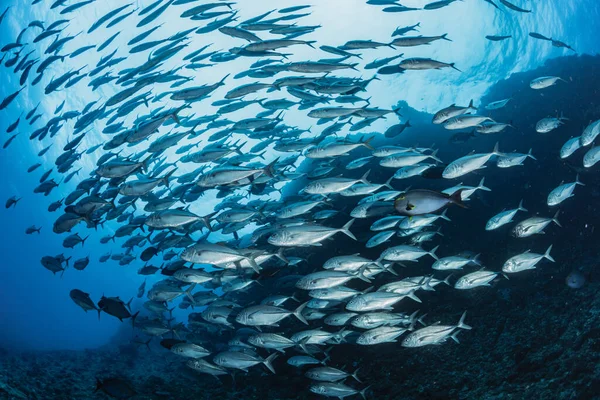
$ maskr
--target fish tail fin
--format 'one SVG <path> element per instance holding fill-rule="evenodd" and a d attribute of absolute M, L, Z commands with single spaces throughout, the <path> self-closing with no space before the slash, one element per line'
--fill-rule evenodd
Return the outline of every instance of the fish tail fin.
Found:
<path fill-rule="evenodd" d="M 145 159 L 140 162 L 142 170 L 146 171 L 153 157 L 153 154 L 149 154 Z"/>
<path fill-rule="evenodd" d="M 414 290 L 405 296 L 419 303 L 423 303 L 422 302 L 415 294 L 415 292 Z"/>
<path fill-rule="evenodd" d="M 421 325 L 425 326 L 426 325 L 424 321 L 424 319 L 427 315 L 427 313 L 417 318 L 417 323 L 418 321 Z"/>
<path fill-rule="evenodd" d="M 458 331 L 455 331 L 454 333 L 450 335 L 450 338 L 458 344 L 460 344 L 460 341 L 459 341 L 457 336 L 460 331 L 456 330 Z"/>
<path fill-rule="evenodd" d="M 316 41 L 312 40 L 314 41 L 306 41 L 305 44 L 314 49 L 316 48 L 313 45 L 313 44 L 318 42 Z"/>
<path fill-rule="evenodd" d="M 460 207 L 467 209 L 469 207 L 463 203 L 462 197 L 462 193 L 465 189 L 461 189 L 453 193 L 449 198 L 450 202 Z"/>
<path fill-rule="evenodd" d="M 492 190 L 484 185 L 485 179 L 485 177 L 483 177 L 480 181 L 477 188 L 481 190 L 487 191 L 491 191 Z"/>
<path fill-rule="evenodd" d="M 431 153 L 430 156 L 432 158 L 436 161 L 442 163 L 443 163 L 443 161 L 437 157 L 438 149 L 437 149 Z"/>
<path fill-rule="evenodd" d="M 368 178 L 367 180 L 369 173 L 370 175 L 371 170 L 370 169 L 361 177 L 360 182 L 361 182 L 365 184 L 369 184 Z"/>
<path fill-rule="evenodd" d="M 414 329 L 414 325 L 419 321 L 418 314 L 420 311 L 421 310 L 417 310 L 411 314 L 409 318 L 410 318 L 410 326 L 413 328 L 409 330 L 412 330 Z"/>
<path fill-rule="evenodd" d="M 274 175 L 274 167 L 278 161 L 279 159 L 279 157 L 276 158 L 276 159 L 266 166 L 265 167 L 263 170 L 264 174 L 272 178 Z"/>
<path fill-rule="evenodd" d="M 174 173 L 175 173 L 177 169 L 176 168 L 166 174 L 161 178 L 164 185 L 168 187 L 169 185 L 169 180 Z"/>
<path fill-rule="evenodd" d="M 344 335 L 343 335 L 346 331 L 346 330 L 343 326 L 338 332 L 333 335 L 338 344 L 341 343 L 346 342 Z"/>
<path fill-rule="evenodd" d="M 464 321 L 466 317 L 467 312 L 465 311 L 462 315 L 457 325 L 457 328 L 467 330 L 471 330 L 472 328 L 472 327 L 464 323 Z"/>
<path fill-rule="evenodd" d="M 537 161 L 537 158 L 536 157 L 532 155 L 532 149 L 530 148 L 527 154 L 527 158 L 528 157 L 532 159 Z"/>
<path fill-rule="evenodd" d="M 375 137 L 376 136 L 372 136 L 364 141 L 365 142 L 361 141 L 361 144 L 368 149 L 372 151 L 374 150 L 374 148 L 370 143 Z"/>
<path fill-rule="evenodd" d="M 302 304 L 293 311 L 293 315 L 299 320 L 306 325 L 309 325 L 307 321 L 303 315 L 302 314 L 303 311 L 306 307 L 308 303 L 309 302 L 306 302 Z"/>
<path fill-rule="evenodd" d="M 463 72 L 455 66 L 455 63 L 450 63 L 449 66 L 453 69 L 459 72 Z"/>
<path fill-rule="evenodd" d="M 227 78 L 231 75 L 229 74 L 225 75 L 219 82 L 219 84 L 223 84 L 226 79 Z"/>
<path fill-rule="evenodd" d="M 275 255 L 278 258 L 286 264 L 289 264 L 289 261 L 285 255 L 284 252 L 283 248 L 280 248 Z"/>
<path fill-rule="evenodd" d="M 193 297 L 191 292 L 192 292 L 196 285 L 196 283 L 192 283 L 189 288 L 184 291 L 184 293 L 192 303 L 193 305 L 195 302 L 195 301 Z"/>
<path fill-rule="evenodd" d="M 395 276 L 398 276 L 398 274 L 394 268 L 392 268 L 394 265 L 394 263 L 391 263 L 387 264 L 382 264 L 381 267 L 382 268 L 386 271 Z M 401 263 L 400 265 L 402 265 Z"/>
<path fill-rule="evenodd" d="M 355 379 L 357 382 L 362 383 L 362 382 L 358 377 L 357 375 L 359 370 L 361 369 L 359 368 L 357 368 L 351 375 L 351 377 Z"/>
<path fill-rule="evenodd" d="M 308 337 L 304 339 L 297 345 L 307 354 L 312 354 L 312 353 L 307 346 L 306 346 L 309 339 Z M 322 361 L 320 362 L 324 364 L 324 361 Z"/>
<path fill-rule="evenodd" d="M 357 239 L 353 233 L 349 230 L 353 223 L 354 223 L 355 219 L 354 218 L 349 221 L 341 228 L 340 227 L 340 231 L 349 237 L 354 240 L 358 240 Z"/>
<path fill-rule="evenodd" d="M 210 213 L 204 216 L 200 217 L 201 220 L 205 226 L 209 231 L 212 231 L 212 227 L 210 223 L 210 219 L 215 216 L 218 212 L 218 211 L 216 212 Z"/>
<path fill-rule="evenodd" d="M 561 223 L 557 219 L 560 212 L 560 210 L 557 210 L 555 214 L 552 219 L 552 223 L 553 222 L 560 227 L 562 227 Z"/>
<path fill-rule="evenodd" d="M 361 396 L 364 399 L 362 400 L 366 400 L 366 392 L 370 389 L 372 385 L 371 385 L 367 386 L 367 387 L 363 389 L 358 392 Z"/>
<path fill-rule="evenodd" d="M 499 142 L 496 142 L 492 152 L 495 155 L 499 155 L 503 153 L 500 153 L 499 148 Z"/>
<path fill-rule="evenodd" d="M 359 270 L 357 276 L 360 279 L 368 283 L 371 283 L 371 280 L 367 278 L 364 274 L 365 271 L 367 266 L 365 265 L 363 265 Z"/>
<path fill-rule="evenodd" d="M 272 363 L 279 355 L 277 353 L 272 353 L 265 361 L 264 359 L 263 363 L 274 375 L 276 373 Z"/>
<path fill-rule="evenodd" d="M 451 221 L 451 219 L 450 218 L 446 216 L 447 210 L 446 208 L 439 217 L 447 221 Z"/>
<path fill-rule="evenodd" d="M 446 32 L 445 34 L 441 35 L 441 39 L 444 40 L 452 42 L 452 40 L 448 38 L 447 37 L 448 34 Z"/>
<path fill-rule="evenodd" d="M 140 311 L 138 311 L 132 315 L 131 318 L 132 323 L 132 327 L 135 327 L 135 321 L 137 317 L 138 316 Z"/>
<path fill-rule="evenodd" d="M 468 107 L 469 108 L 475 108 L 473 103 L 473 99 L 471 99 L 469 104 Z"/>
<path fill-rule="evenodd" d="M 393 175 L 382 185 L 384 186 L 390 189 L 390 190 L 394 190 L 393 186 L 391 184 L 394 178 L 394 175 Z"/>
<path fill-rule="evenodd" d="M 436 260 L 439 260 L 438 256 L 434 253 L 438 250 L 439 246 L 437 246 L 432 249 L 432 250 L 427 253 Z"/>
<path fill-rule="evenodd" d="M 552 262 L 555 262 L 554 258 L 550 255 L 550 252 L 552 248 L 552 244 L 551 244 L 546 251 L 543 256 L 545 258 Z"/>
<path fill-rule="evenodd" d="M 247 261 L 248 261 L 251 267 L 256 273 L 260 274 L 261 269 L 259 265 L 257 264 L 255 259 L 252 257 L 247 257 Z M 235 232 L 233 233 L 237 235 L 237 232 Z M 237 241 L 237 238 L 236 239 Z"/>
<path fill-rule="evenodd" d="M 575 183 L 576 185 L 585 186 L 585 184 L 580 181 L 579 178 L 579 174 L 577 174 L 576 177 Z M 41 230 L 41 227 L 40 228 Z"/>

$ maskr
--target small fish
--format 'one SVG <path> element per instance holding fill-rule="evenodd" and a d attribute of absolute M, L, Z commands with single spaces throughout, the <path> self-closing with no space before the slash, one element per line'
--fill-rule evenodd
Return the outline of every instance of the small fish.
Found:
<path fill-rule="evenodd" d="M 441 124 L 449 120 L 449 119 L 457 117 L 464 114 L 469 114 L 478 110 L 473 106 L 473 100 L 471 100 L 468 106 L 465 107 L 457 106 L 454 104 L 439 111 L 434 114 L 433 121 L 432 119 L 433 124 Z"/>
<path fill-rule="evenodd" d="M 425 10 L 430 10 L 439 9 L 448 6 L 458 0 L 440 0 L 424 5 L 423 8 Z"/>
<path fill-rule="evenodd" d="M 530 86 L 532 89 L 539 90 L 547 88 L 554 85 L 559 81 L 568 82 L 563 79 L 559 77 L 552 76 L 548 76 L 546 77 L 542 77 L 534 79 L 530 82 Z"/>
<path fill-rule="evenodd" d="M 568 140 L 562 147 L 560 151 L 560 157 L 561 159 L 565 159 L 569 157 L 573 154 L 579 149 L 581 148 L 581 137 L 573 137 Z"/>
<path fill-rule="evenodd" d="M 541 133 L 547 133 L 555 129 L 564 124 L 564 120 L 565 121 L 569 120 L 561 115 L 561 116 L 556 118 L 550 117 L 544 118 L 536 123 L 536 132 Z"/>
<path fill-rule="evenodd" d="M 486 224 L 486 229 L 488 231 L 497 229 L 504 225 L 505 225 L 511 222 L 518 211 L 527 212 L 528 210 L 523 207 L 523 200 L 521 200 L 517 208 L 515 209 L 504 211 L 496 215 L 489 220 Z"/>
<path fill-rule="evenodd" d="M 428 345 L 434 345 L 441 344 L 447 341 L 447 339 L 451 339 L 458 343 L 457 335 L 460 329 L 467 330 L 473 329 L 470 326 L 465 324 L 464 321 L 466 316 L 466 312 L 462 314 L 462 315 L 459 321 L 456 325 L 433 325 L 419 329 L 411 333 L 402 341 L 401 345 L 404 347 L 420 347 Z"/>
<path fill-rule="evenodd" d="M 491 41 L 503 41 L 513 37 L 511 36 L 513 35 L 503 35 L 505 36 L 499 35 L 487 35 L 486 38 L 487 39 Z"/>
<path fill-rule="evenodd" d="M 550 245 L 544 254 L 540 254 L 532 253 L 528 251 L 524 253 L 512 257 L 505 262 L 501 270 L 506 273 L 515 273 L 531 269 L 535 269 L 536 264 L 543 259 L 546 259 L 552 262 L 556 261 L 551 257 L 550 252 L 552 248 L 552 245 Z"/>
<path fill-rule="evenodd" d="M 538 33 L 534 32 L 530 32 L 529 35 L 529 36 L 534 38 L 537 39 L 549 41 L 552 41 L 552 39 Z"/>
<path fill-rule="evenodd" d="M 574 182 L 563 184 L 552 190 L 548 196 L 547 201 L 547 206 L 554 206 L 558 205 L 567 199 L 574 196 L 573 194 L 574 190 L 577 185 L 584 186 L 586 185 L 579 181 L 579 176 L 577 176 Z"/>
<path fill-rule="evenodd" d="M 532 11 L 533 10 L 529 10 L 523 9 L 511 3 L 506 0 L 499 0 L 501 4 L 505 5 L 506 7 L 518 12 L 525 13 L 531 13 Z"/>
<path fill-rule="evenodd" d="M 597 147 L 593 147 L 584 155 L 583 162 L 583 166 L 586 168 L 590 168 L 595 165 L 599 160 L 600 162 L 600 146 L 595 146 Z"/>
<path fill-rule="evenodd" d="M 550 223 L 554 223 L 560 227 L 563 227 L 558 220 L 559 210 L 555 214 L 552 218 L 538 217 L 531 217 L 517 224 L 511 231 L 511 235 L 518 238 L 522 238 L 531 236 L 535 234 L 542 234 L 544 230 Z"/>
<path fill-rule="evenodd" d="M 25 86 L 4 98 L 3 100 L 0 104 L 0 110 L 2 110 L 9 106 L 21 92 L 21 91 L 25 89 L 26 86 Z"/>
<path fill-rule="evenodd" d="M 420 27 L 420 23 L 417 23 L 417 24 L 404 27 L 397 27 L 392 34 L 392 36 L 402 36 L 409 32 L 413 31 L 418 31 L 417 27 Z M 394 4 L 395 2 L 395 0 L 394 0 Z"/>

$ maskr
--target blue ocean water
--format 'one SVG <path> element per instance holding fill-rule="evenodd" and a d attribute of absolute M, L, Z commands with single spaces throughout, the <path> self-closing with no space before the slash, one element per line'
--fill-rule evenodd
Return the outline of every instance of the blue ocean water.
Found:
<path fill-rule="evenodd" d="M 502 209 L 515 207 L 522 197 L 532 213 L 549 214 L 544 202 L 548 191 L 562 181 L 569 182 L 580 169 L 580 159 L 568 165 L 557 158 L 558 149 L 568 137 L 580 135 L 586 124 L 598 118 L 597 86 L 588 87 L 590 81 L 597 84 L 600 19 L 600 4 L 596 1 L 519 1 L 520 6 L 534 11 L 522 14 L 483 0 L 459 0 L 441 9 L 385 13 L 382 6 L 369 5 L 363 0 L 315 1 L 301 24 L 320 27 L 301 39 L 316 41 L 317 45 L 339 46 L 350 40 L 361 39 L 388 42 L 395 27 L 420 24 L 419 35 L 447 35 L 451 42 L 439 41 L 426 46 L 401 49 L 382 48 L 363 51 L 360 64 L 405 52 L 405 57 L 428 57 L 455 65 L 460 71 L 449 69 L 434 71 L 411 71 L 395 75 L 382 75 L 370 84 L 364 96 L 370 98 L 371 105 L 385 109 L 402 106 L 402 121 L 409 120 L 414 127 L 392 143 L 403 146 L 430 146 L 439 148 L 438 157 L 448 162 L 472 151 L 487 153 L 498 139 L 502 150 L 526 152 L 531 147 L 539 162 L 509 176 L 492 166 L 484 172 L 492 193 L 477 196 L 471 214 L 456 212 L 446 234 L 456 251 L 498 246 L 486 259 L 497 264 L 513 245 L 496 236 L 481 239 L 481 232 L 462 229 L 458 221 L 483 221 Z M 0 210 L 2 273 L 0 281 L 0 347 L 18 350 L 77 350 L 98 348 L 111 342 L 124 326 L 118 319 L 92 311 L 84 313 L 68 296 L 75 287 L 88 293 L 96 302 L 102 296 L 118 296 L 126 302 L 133 297 L 132 309 L 139 310 L 146 299 L 136 299 L 137 288 L 146 280 L 146 289 L 162 277 L 141 277 L 136 271 L 145 264 L 138 260 L 124 267 L 116 261 L 98 262 L 100 255 L 122 253 L 122 239 L 100 245 L 100 238 L 113 233 L 120 226 L 114 222 L 87 230 L 84 223 L 74 229 L 86 238 L 85 245 L 66 250 L 62 243 L 65 236 L 52 233 L 52 227 L 60 212 L 48 213 L 48 205 L 71 194 L 78 182 L 93 174 L 100 152 L 82 156 L 69 172 L 82 168 L 69 183 L 61 183 L 48 197 L 33 193 L 43 172 L 56 167 L 54 162 L 72 136 L 73 122 L 67 122 L 55 137 L 30 140 L 30 134 L 54 116 L 55 109 L 64 101 L 64 110 L 81 110 L 93 100 L 100 105 L 121 89 L 112 82 L 92 92 L 86 78 L 72 88 L 44 94 L 44 88 L 52 78 L 87 64 L 88 73 L 101 57 L 115 50 L 125 59 L 113 69 L 113 73 L 144 63 L 150 52 L 127 54 L 127 42 L 150 26 L 162 25 L 153 41 L 206 23 L 179 18 L 183 6 L 171 6 L 152 24 L 138 29 L 133 22 L 142 18 L 134 14 L 114 28 L 85 32 L 99 17 L 124 4 L 118 0 L 95 1 L 67 15 L 60 15 L 61 7 L 50 10 L 51 1 L 43 0 L 31 6 L 31 1 L 0 4 L 11 7 L 0 27 L 1 46 L 12 42 L 30 21 L 41 20 L 45 26 L 61 18 L 70 19 L 61 35 L 78 35 L 61 50 L 67 54 L 82 46 L 100 43 L 119 31 L 119 36 L 101 53 L 93 51 L 51 65 L 38 85 L 32 86 L 33 72 L 23 91 L 6 109 L 0 111 L 0 131 L 4 142 L 14 133 L 19 133 L 11 145 L 0 151 L 1 172 L 0 199 L 21 198 L 14 208 Z M 515 98 L 514 102 L 490 115 L 517 128 L 503 136 L 478 138 L 459 144 L 448 143 L 448 134 L 430 126 L 431 114 L 451 104 L 467 105 L 471 99 L 479 106 L 504 98 Z M 598 198 L 597 179 L 581 171 L 582 179 L 588 179 L 583 196 L 565 210 L 564 231 L 553 238 L 569 244 L 594 242 L 593 223 L 598 217 L 584 214 Z M 197 70 L 181 70 L 195 86 L 212 83 L 245 70 L 254 59 L 242 58 Z M 242 0 L 233 5 L 242 21 L 273 9 L 300 5 L 299 1 Z M 90 265 L 82 272 L 71 268 L 54 275 L 40 265 L 41 257 L 62 254 L 75 260 L 89 255 Z M 216 31 L 194 36 L 188 43 L 190 51 L 212 43 L 211 49 L 224 51 L 241 43 Z M 541 137 L 532 132 L 537 119 L 562 113 L 571 120 L 557 136 Z M 195 103 L 186 115 L 214 115 L 216 108 L 209 103 L 222 98 L 228 89 L 258 80 L 247 77 L 228 82 L 210 101 Z M 307 110 L 293 109 L 285 113 L 285 124 L 311 130 L 315 137 L 321 128 L 306 116 Z M 542 96 L 529 90 L 529 80 L 544 75 L 558 75 L 565 79 Z M 6 66 L 0 68 L 3 98 L 19 89 L 19 75 Z M 336 57 L 307 46 L 292 47 L 290 61 Z M 108 141 L 101 122 L 93 125 L 81 145 L 83 149 Z M 201 216 L 209 213 L 221 200 L 212 193 L 193 203 L 189 209 Z M 23 53 L 43 54 L 50 40 L 34 43 L 33 27 L 22 36 L 28 44 Z M 32 125 L 22 117 L 16 132 L 4 133 L 6 128 L 38 104 L 41 118 Z M 380 134 L 397 121 L 395 117 L 378 120 L 360 132 Z M 531 38 L 532 31 L 568 44 L 576 51 L 552 46 L 550 42 Z M 238 120 L 255 116 L 261 109 L 255 105 L 226 118 Z M 339 74 L 368 80 L 375 72 L 361 69 Z M 446 182 L 422 180 L 415 182 L 439 191 L 449 186 Z M 371 181 L 384 182 L 389 176 L 380 169 L 372 171 Z M 185 65 L 177 56 L 162 67 L 165 71 Z M 185 321 L 190 311 L 176 309 L 172 316 L 178 321 Z M 353 250 L 328 243 L 336 254 L 353 254 Z M 486 39 L 485 35 L 512 35 L 509 40 L 496 42 Z M 134 1 L 130 10 L 141 10 L 153 1 Z M 25 235 L 25 229 L 31 225 L 42 226 L 40 234 Z M 401 5 L 420 8 L 427 2 L 405 0 Z M 369 224 L 357 223 L 357 237 L 368 231 Z M 139 109 L 127 117 L 128 124 L 148 110 Z M 192 171 L 188 164 L 180 164 L 177 175 Z M 308 172 L 316 167 L 306 161 L 298 171 Z M 229 240 L 232 236 L 215 233 L 211 240 Z M 469 177 L 465 183 L 476 185 L 482 175 Z M 158 85 L 152 95 L 174 89 Z M 270 148 L 265 156 L 266 160 L 280 155 Z M 67 174 L 52 172 L 51 176 L 58 182 Z M 373 143 L 380 145 L 392 144 L 378 136 Z M 27 169 L 38 161 L 42 166 L 28 174 Z M 158 104 L 173 108 L 175 103 L 166 99 Z M 51 144 L 47 154 L 38 158 L 38 152 Z M 173 126 L 163 126 L 160 134 L 167 134 Z M 361 148 L 353 157 L 369 155 Z M 288 193 L 299 191 L 292 183 L 287 189 Z M 572 93 L 572 86 L 589 92 Z M 179 157 L 170 151 L 169 163 Z M 548 243 L 538 242 L 536 252 Z M 246 152 L 256 141 L 248 142 Z"/>

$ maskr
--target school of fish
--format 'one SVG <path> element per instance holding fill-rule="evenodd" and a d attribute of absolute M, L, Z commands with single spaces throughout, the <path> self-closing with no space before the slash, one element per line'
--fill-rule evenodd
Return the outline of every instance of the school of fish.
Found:
<path fill-rule="evenodd" d="M 48 211 L 59 214 L 51 230 L 63 237 L 66 250 L 85 245 L 88 229 L 109 231 L 100 241 L 112 249 L 97 260 L 102 263 L 112 259 L 124 266 L 137 264 L 145 282 L 130 297 L 147 298 L 139 311 L 105 287 L 108 296 L 93 300 L 85 290 L 73 289 L 69 296 L 80 308 L 131 322 L 145 345 L 154 338 L 193 370 L 216 377 L 261 365 L 274 374 L 280 361 L 303 370 L 310 392 L 339 399 L 359 395 L 366 399 L 368 389 L 358 371 L 337 368 L 327 352 L 330 345 L 349 344 L 368 346 L 394 342 L 412 348 L 459 341 L 458 334 L 472 328 L 465 322 L 466 311 L 454 320 L 439 316 L 443 323 L 427 324 L 422 312 L 402 313 L 405 302 L 420 302 L 419 291 L 434 291 L 441 283 L 457 290 L 482 290 L 498 278 L 535 268 L 540 262 L 554 262 L 550 248 L 512 255 L 499 269 L 486 268 L 470 249 L 458 254 L 438 254 L 436 242 L 444 239 L 439 225 L 448 220 L 447 209 L 464 208 L 475 191 L 490 192 L 483 177 L 478 186 L 455 185 L 440 192 L 423 187 L 406 189 L 414 178 L 431 172 L 449 181 L 483 169 L 493 162 L 501 169 L 536 161 L 532 151 L 507 153 L 498 144 L 486 153 L 467 154 L 455 160 L 440 160 L 435 149 L 425 147 L 373 146 L 374 137 L 349 138 L 384 118 L 388 127 L 380 136 L 391 139 L 414 127 L 402 118 L 399 108 L 371 108 L 368 85 L 389 75 L 448 68 L 458 75 L 461 70 L 450 61 L 410 56 L 412 46 L 450 46 L 452 41 L 443 31 L 431 36 L 416 35 L 421 24 L 397 27 L 387 42 L 355 37 L 336 45 L 306 39 L 321 26 L 301 24 L 314 6 L 298 4 L 240 20 L 237 8 L 250 6 L 245 1 L 157 0 L 135 9 L 133 3 L 106 10 L 101 1 L 33 0 L 32 4 L 64 17 L 52 22 L 28 21 L 17 38 L 3 38 L 1 64 L 12 69 L 21 87 L 11 88 L 0 104 L 0 111 L 10 106 L 27 87 L 42 85 L 47 96 L 84 85 L 94 89 L 111 84 L 119 89 L 113 97 L 93 99 L 82 110 L 66 110 L 64 101 L 51 116 L 38 112 L 38 106 L 22 114 L 8 126 L 5 150 L 19 134 L 44 144 L 39 161 L 28 169 L 48 168 L 42 158 L 60 134 L 69 138 L 53 166 L 43 172 L 33 192 L 47 196 L 73 179 L 77 189 L 48 205 Z M 457 132 L 452 141 L 465 141 L 473 134 L 499 134 L 512 124 L 493 120 L 489 115 L 512 100 L 500 99 L 487 105 L 450 105 L 434 114 L 432 123 Z M 511 236 L 524 239 L 560 225 L 557 212 L 545 216 L 531 215 L 518 198 L 513 205 L 490 218 L 482 232 L 509 227 Z M 593 146 L 600 131 L 600 119 L 556 150 L 562 159 L 584 150 L 584 168 L 590 168 L 600 161 L 600 146 Z M 86 32 L 105 31 L 105 41 L 74 49 L 69 43 L 80 34 L 67 35 L 70 20 L 83 8 L 95 7 L 100 17 Z M 41 265 L 59 277 L 71 266 L 81 272 L 92 262 L 89 257 L 73 260 L 64 254 L 43 256 Z M 235 60 L 246 60 L 249 68 L 215 82 L 203 82 L 199 71 Z M 576 176 L 548 192 L 547 205 L 554 208 L 573 196 L 582 182 Z M 174 8 L 198 27 L 161 37 L 161 25 L 178 23 L 160 18 Z M 545 135 L 569 121 L 560 114 L 539 120 L 534 131 Z M 554 85 L 568 85 L 568 80 L 555 75 L 531 80 L 528 90 L 542 91 Z M 367 0 L 387 14 L 415 11 L 393 0 Z M 430 257 L 421 276 L 403 276 L 398 266 Z M 309 123 L 304 127 L 286 125 L 285 114 L 292 107 L 305 112 Z M 336 250 L 324 264 L 312 264 L 309 249 L 325 246 Z M 239 44 L 228 50 L 211 49 L 207 43 L 216 35 L 227 35 Z M 110 47 L 125 25 L 136 27 L 126 49 Z M 484 0 L 496 9 L 517 13 L 532 12 L 504 0 Z M 359 241 L 352 225 L 359 219 L 370 221 L 370 236 Z M 310 60 L 294 59 L 293 48 L 309 46 L 317 56 Z M 455 0 L 423 2 L 422 10 L 437 10 L 452 6 Z M 175 306 L 191 311 L 186 322 L 175 322 L 170 315 Z M 386 181 L 373 182 L 369 177 L 372 167 L 389 171 Z M 97 385 L 106 392 L 124 390 L 122 385 L 107 380 Z M 531 38 L 571 49 L 567 44 L 533 32 Z M 238 111 L 252 107 L 260 110 L 253 118 L 235 118 Z M 51 76 L 54 63 L 69 63 L 69 72 Z M 374 57 L 380 47 L 398 52 L 389 58 Z M 355 208 L 341 212 L 339 199 L 354 200 Z M 79 161 L 95 156 L 95 168 L 88 172 Z M 130 56 L 140 61 L 135 68 L 119 67 Z M 202 103 L 218 107 L 215 114 L 202 115 Z M 211 195 L 220 201 L 209 209 L 203 201 Z M 266 295 L 256 301 L 245 293 L 255 290 Z M 10 197 L 5 208 L 18 207 L 19 197 Z M 301 162 L 312 163 L 308 173 L 296 170 Z M 293 194 L 285 193 L 285 185 L 302 185 Z M 41 226 L 28 226 L 26 234 L 40 233 Z M 510 40 L 511 36 L 487 36 L 490 41 Z M 97 65 L 89 64 L 93 51 L 101 57 Z M 0 23 L 15 9 L 15 4 L 0 15 Z M 368 157 L 353 157 L 356 149 L 369 152 Z M 252 78 L 251 83 L 236 84 L 237 79 Z M 88 146 L 94 135 L 102 141 Z M 372 71 L 370 80 L 358 77 Z M 183 174 L 180 166 L 193 167 Z M 180 66 L 166 69 L 174 61 Z"/>

